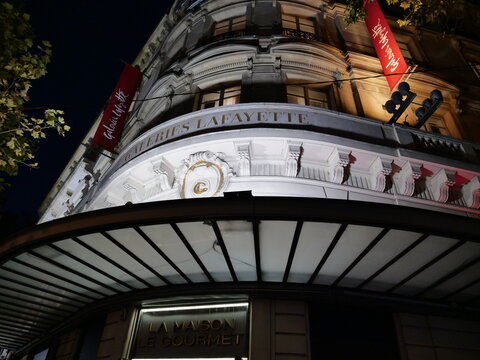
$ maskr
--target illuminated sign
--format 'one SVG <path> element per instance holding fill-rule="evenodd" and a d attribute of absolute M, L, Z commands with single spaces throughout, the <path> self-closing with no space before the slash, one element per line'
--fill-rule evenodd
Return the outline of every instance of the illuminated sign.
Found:
<path fill-rule="evenodd" d="M 247 311 L 249 303 L 237 303 L 235 304 L 227 304 L 199 306 L 188 306 L 173 308 L 166 308 L 148 309 L 141 312 L 134 345 L 132 359 L 204 358 L 235 358 L 247 356 L 248 350 Z"/>

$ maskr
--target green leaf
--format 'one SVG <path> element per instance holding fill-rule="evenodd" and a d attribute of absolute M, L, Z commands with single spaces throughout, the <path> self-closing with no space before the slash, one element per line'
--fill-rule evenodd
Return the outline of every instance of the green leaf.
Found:
<path fill-rule="evenodd" d="M 8 148 L 13 149 L 14 149 L 16 145 L 15 143 L 15 139 L 13 136 L 6 144 Z"/>

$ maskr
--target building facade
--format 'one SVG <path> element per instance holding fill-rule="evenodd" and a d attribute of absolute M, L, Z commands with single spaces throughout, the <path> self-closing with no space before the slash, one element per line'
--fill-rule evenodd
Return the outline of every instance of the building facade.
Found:
<path fill-rule="evenodd" d="M 398 28 L 394 18 L 387 18 L 400 48 L 412 69 L 405 77 L 416 99 L 393 125 L 384 104 L 392 95 L 363 21 L 348 27 L 344 23 L 344 5 L 321 0 L 277 1 L 176 0 L 134 62 L 144 74 L 115 153 L 107 154 L 93 145 L 79 147 L 42 206 L 40 225 L 11 238 L 0 247 L 0 320 L 0 348 L 6 349 L 5 357 L 32 359 L 134 359 L 197 358 L 301 359 L 366 357 L 374 359 L 477 359 L 480 354 L 480 160 L 479 43 L 466 36 L 446 36 L 428 29 Z M 436 88 L 442 92 L 443 103 L 421 127 L 414 113 Z M 100 122 L 98 118 L 84 142 L 91 138 Z"/>

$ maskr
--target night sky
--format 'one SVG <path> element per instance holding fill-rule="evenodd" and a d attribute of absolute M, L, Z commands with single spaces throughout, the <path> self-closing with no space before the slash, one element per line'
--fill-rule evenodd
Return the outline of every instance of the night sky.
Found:
<path fill-rule="evenodd" d="M 173 1 L 169 0 L 116 1 L 96 0 L 73 1 L 57 0 L 25 0 L 25 11 L 31 15 L 31 22 L 38 40 L 49 40 L 53 46 L 53 58 L 47 69 L 48 73 L 44 78 L 34 81 L 27 107 L 44 106 L 64 110 L 67 123 L 72 128 L 64 139 L 52 133 L 40 145 L 36 159 L 39 163 L 39 169 L 22 168 L 19 176 L 11 179 L 12 185 L 4 196 L 0 224 L 0 236 L 10 231 L 6 227 L 14 229 L 30 224 L 37 219 L 37 210 L 72 155 L 81 142 L 113 90 L 123 67 L 122 60 L 131 64 Z M 13 226 L 12 221 L 18 224 Z"/>

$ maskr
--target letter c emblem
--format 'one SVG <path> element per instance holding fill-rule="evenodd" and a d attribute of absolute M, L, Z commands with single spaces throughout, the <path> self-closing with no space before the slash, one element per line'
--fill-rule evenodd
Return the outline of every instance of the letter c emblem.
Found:
<path fill-rule="evenodd" d="M 204 182 L 197 182 L 199 183 L 195 184 L 194 189 L 193 189 L 195 194 L 199 195 L 209 190 Z"/>

